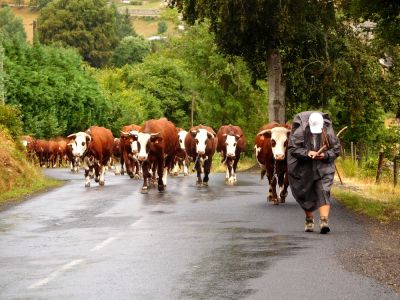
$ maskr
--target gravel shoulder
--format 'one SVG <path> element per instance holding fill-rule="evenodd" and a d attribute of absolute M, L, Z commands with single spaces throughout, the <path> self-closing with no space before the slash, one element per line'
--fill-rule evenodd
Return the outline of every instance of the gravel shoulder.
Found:
<path fill-rule="evenodd" d="M 364 216 L 359 216 L 365 228 L 366 234 L 366 239 L 361 239 L 350 247 L 343 249 L 338 253 L 338 257 L 344 268 L 349 271 L 358 273 L 377 280 L 389 286 L 398 293 L 400 293 L 400 222 L 393 222 L 388 225 Z"/>

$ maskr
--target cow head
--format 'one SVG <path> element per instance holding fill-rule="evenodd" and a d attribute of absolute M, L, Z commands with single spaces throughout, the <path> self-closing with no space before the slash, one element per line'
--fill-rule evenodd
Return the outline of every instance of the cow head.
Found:
<path fill-rule="evenodd" d="M 207 141 L 208 139 L 212 139 L 215 138 L 215 133 L 210 132 L 205 129 L 198 129 L 190 132 L 193 137 L 194 137 L 196 144 L 196 151 L 198 155 L 204 155 L 206 151 Z"/>
<path fill-rule="evenodd" d="M 290 131 L 290 130 L 284 127 L 275 127 L 271 129 L 266 129 L 258 133 L 258 136 L 263 136 L 270 139 L 272 150 L 273 155 L 275 160 L 283 160 L 285 159 L 285 155 L 288 142 L 288 138 Z"/>
<path fill-rule="evenodd" d="M 156 144 L 162 141 L 162 136 L 161 138 L 160 133 L 145 133 L 139 132 L 138 134 L 137 141 L 139 150 L 138 157 L 139 161 L 143 161 L 147 160 L 152 144 Z"/>
<path fill-rule="evenodd" d="M 223 135 L 225 138 L 226 152 L 226 156 L 234 158 L 235 157 L 236 147 L 237 143 L 241 136 L 239 135 L 223 134 Z"/>
<path fill-rule="evenodd" d="M 186 136 L 188 133 L 187 131 L 183 130 L 182 130 L 178 132 L 178 135 L 180 147 L 183 150 L 185 150 L 185 140 Z"/>
<path fill-rule="evenodd" d="M 127 139 L 130 146 L 131 146 L 131 150 L 132 154 L 136 155 L 139 151 L 138 142 L 138 132 L 137 130 L 133 130 L 129 132 L 127 132 L 121 131 L 121 138 L 126 139 Z"/>
<path fill-rule="evenodd" d="M 84 132 L 77 132 L 79 133 L 72 134 L 68 136 L 68 138 L 74 140 L 69 143 L 70 146 L 71 144 L 72 152 L 73 156 L 78 157 L 80 157 L 84 155 L 88 148 L 88 144 L 92 139 L 90 135 Z"/>

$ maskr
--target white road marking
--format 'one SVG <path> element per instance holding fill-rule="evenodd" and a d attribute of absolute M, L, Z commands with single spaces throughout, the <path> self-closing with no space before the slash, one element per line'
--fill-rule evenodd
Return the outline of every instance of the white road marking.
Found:
<path fill-rule="evenodd" d="M 28 287 L 28 289 L 35 289 L 40 287 L 48 283 L 53 280 L 57 277 L 76 266 L 84 262 L 86 260 L 82 259 L 76 259 L 64 265 L 57 270 L 52 273 L 47 277 L 35 283 Z"/>
<path fill-rule="evenodd" d="M 91 252 L 99 250 L 103 248 L 118 238 L 116 237 L 111 237 L 107 239 L 97 245 L 90 250 Z"/>

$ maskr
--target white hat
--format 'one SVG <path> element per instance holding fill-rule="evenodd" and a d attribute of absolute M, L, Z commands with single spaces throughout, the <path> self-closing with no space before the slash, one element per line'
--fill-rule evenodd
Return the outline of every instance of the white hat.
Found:
<path fill-rule="evenodd" d="M 318 112 L 313 112 L 309 117 L 309 121 L 310 129 L 311 133 L 316 134 L 321 133 L 322 131 L 323 126 L 324 122 L 322 114 Z"/>

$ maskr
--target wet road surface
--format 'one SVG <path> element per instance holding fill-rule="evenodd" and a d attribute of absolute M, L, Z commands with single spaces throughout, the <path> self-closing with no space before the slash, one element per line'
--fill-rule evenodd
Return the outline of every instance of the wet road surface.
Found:
<path fill-rule="evenodd" d="M 376 281 L 345 270 L 335 257 L 335 253 L 366 237 L 361 224 L 338 204 L 334 204 L 330 221 L 332 232 L 327 235 L 303 232 L 304 215 L 290 194 L 285 205 L 274 206 L 266 202 L 267 181 L 260 181 L 258 173 L 239 173 L 237 186 L 225 186 L 223 174 L 211 174 L 209 188 L 195 188 L 195 176 L 169 178 L 166 193 L 159 193 L 153 187 L 146 196 L 139 192 L 142 182 L 106 173 L 106 186 L 101 187 L 92 182 L 92 187 L 84 188 L 83 174 L 71 174 L 67 169 L 54 169 L 45 171 L 50 176 L 66 180 L 65 185 L 0 213 L 0 299 L 400 299 L 392 290 Z"/>

